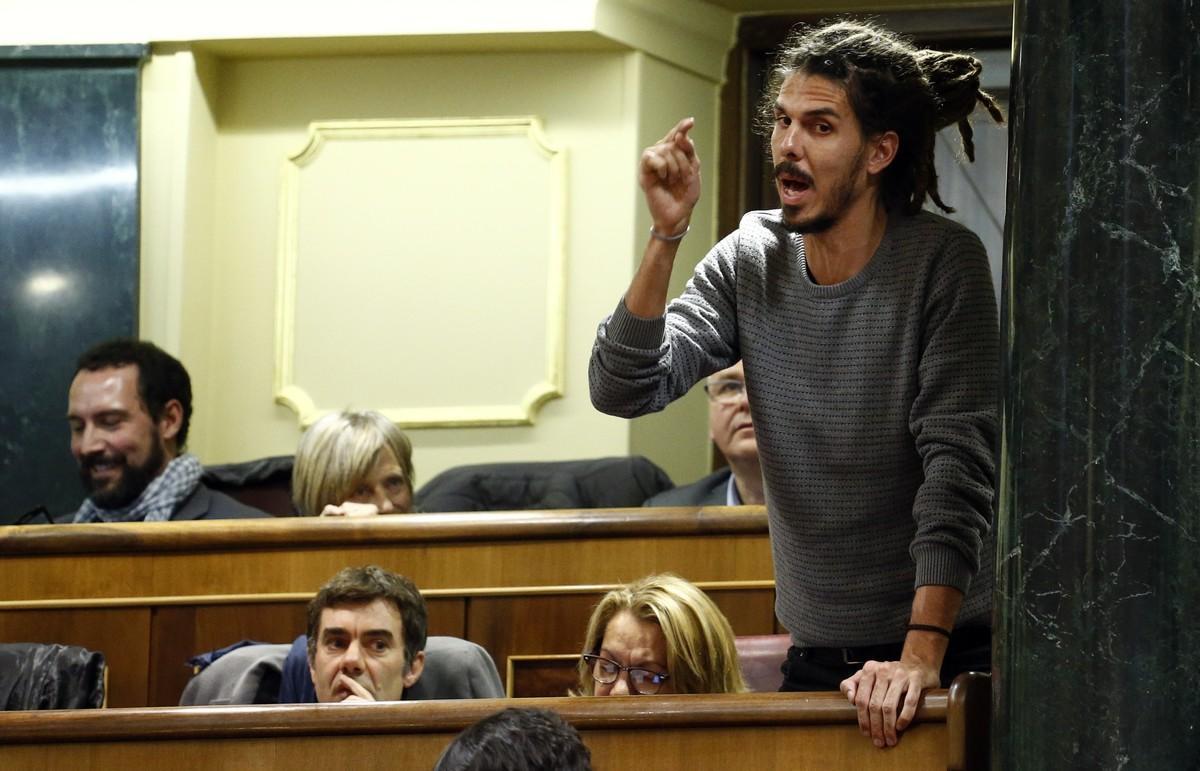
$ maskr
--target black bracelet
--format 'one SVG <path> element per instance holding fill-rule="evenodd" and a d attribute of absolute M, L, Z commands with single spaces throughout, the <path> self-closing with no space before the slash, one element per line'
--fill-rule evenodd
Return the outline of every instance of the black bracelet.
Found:
<path fill-rule="evenodd" d="M 906 628 L 909 631 L 924 631 L 937 633 L 942 635 L 949 639 L 951 636 L 951 631 L 936 625 L 909 623 Z"/>

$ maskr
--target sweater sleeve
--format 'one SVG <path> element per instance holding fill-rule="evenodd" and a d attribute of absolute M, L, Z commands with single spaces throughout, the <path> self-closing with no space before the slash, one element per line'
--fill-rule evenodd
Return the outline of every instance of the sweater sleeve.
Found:
<path fill-rule="evenodd" d="M 589 387 L 593 405 L 603 413 L 629 418 L 661 410 L 708 374 L 733 365 L 738 359 L 735 280 L 734 276 L 737 236 L 736 231 L 717 244 L 699 264 L 681 296 L 669 303 L 664 317 L 645 319 L 630 313 L 622 299 L 613 314 L 600 324 L 589 364 Z"/>
<path fill-rule="evenodd" d="M 997 435 L 999 332 L 995 298 L 986 254 L 976 235 L 964 230 L 951 234 L 931 265 L 928 278 L 917 394 L 910 412 L 910 427 L 925 473 L 912 507 L 917 529 L 909 551 L 916 565 L 916 585 L 948 585 L 966 592 L 980 564 L 980 550 L 991 525 L 995 483 L 995 446 Z"/>

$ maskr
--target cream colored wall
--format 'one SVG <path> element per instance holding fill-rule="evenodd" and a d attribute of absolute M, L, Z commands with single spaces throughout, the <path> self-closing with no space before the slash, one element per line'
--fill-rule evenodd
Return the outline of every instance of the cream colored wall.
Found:
<path fill-rule="evenodd" d="M 246 38 L 312 38 L 341 35 L 427 35 L 502 32 L 550 32 L 575 29 L 591 29 L 597 0 L 522 0 L 500 4 L 491 0 L 445 0 L 435 3 L 424 0 L 343 0 L 335 5 L 317 0 L 209 0 L 203 4 L 183 5 L 155 0 L 110 0 L 104 3 L 57 0 L 31 4 L 14 0 L 3 0 L 5 24 L 0 40 L 17 44 L 116 43 Z"/>
<path fill-rule="evenodd" d="M 634 175 L 637 154 L 686 113 L 697 116 L 696 138 L 705 172 L 705 192 L 672 279 L 675 295 L 714 238 L 717 90 L 734 32 L 733 11 L 752 12 L 774 6 L 767 0 L 521 0 L 517 2 L 345 0 L 334 7 L 311 0 L 216 0 L 188 10 L 156 0 L 115 0 L 101 5 L 51 2 L 14 7 L 0 30 L 0 45 L 154 42 L 154 55 L 145 67 L 142 100 L 142 334 L 180 355 L 193 374 L 196 404 L 191 447 L 208 463 L 293 452 L 299 433 L 296 414 L 275 401 L 275 328 L 281 163 L 303 146 L 312 121 L 537 115 L 551 143 L 565 148 L 568 160 L 563 397 L 546 403 L 530 426 L 415 429 L 416 461 L 423 479 L 459 463 L 585 457 L 634 452 L 649 455 L 681 483 L 704 474 L 709 464 L 703 397 L 697 390 L 659 415 L 628 422 L 596 414 L 587 398 L 586 363 L 596 324 L 613 307 L 633 272 L 649 226 Z M 362 339 L 384 356 L 403 355 L 405 335 L 436 335 L 453 322 L 438 313 L 436 297 L 425 297 L 430 323 L 363 332 Z M 410 376 L 436 390 L 440 373 L 436 362 L 414 362 Z M 452 235 L 470 231 L 455 201 L 442 224 Z M 360 371 L 344 373 L 347 378 L 378 376 L 366 354 Z M 352 314 L 358 298 L 340 298 L 338 312 Z M 389 293 L 415 306 L 400 288 Z"/>
<path fill-rule="evenodd" d="M 702 0 L 485 0 L 342 0 L 335 5 L 319 0 L 215 0 L 189 6 L 155 0 L 110 0 L 104 3 L 84 3 L 77 0 L 53 0 L 32 4 L 1 0 L 0 45 L 91 44 L 204 42 L 214 51 L 242 56 L 326 53 L 515 51 L 596 48 L 640 50 L 717 80 L 723 71 L 723 54 L 733 39 L 734 14 Z"/>
<path fill-rule="evenodd" d="M 212 261 L 214 220 L 211 202 L 216 199 L 215 179 L 217 124 L 209 97 L 216 92 L 217 64 L 210 58 L 179 46 L 162 49 L 143 70 L 141 130 L 142 215 L 141 238 L 140 328 L 142 335 L 174 353 L 189 366 L 195 403 L 190 446 L 194 450 L 203 446 L 203 437 L 212 434 L 220 424 L 219 394 L 213 391 L 211 359 L 214 315 L 210 309 L 214 292 Z"/>
<path fill-rule="evenodd" d="M 597 322 L 611 310 L 626 287 L 648 228 L 634 172 L 641 146 L 661 135 L 682 113 L 697 114 L 703 164 L 715 169 L 715 83 L 638 52 L 514 53 L 209 60 L 186 50 L 165 50 L 148 63 L 144 95 L 143 331 L 182 354 L 195 378 L 197 409 L 191 444 L 205 462 L 226 462 L 294 451 L 300 432 L 296 414 L 274 399 L 276 265 L 281 163 L 304 146 L 310 121 L 534 115 L 542 119 L 548 141 L 565 149 L 568 157 L 564 397 L 547 403 L 530 426 L 412 429 L 416 465 L 422 480 L 454 464 L 507 460 L 547 460 L 644 452 L 683 482 L 704 474 L 708 464 L 702 402 L 684 403 L 662 416 L 630 422 L 598 414 L 587 397 L 586 364 Z M 404 302 L 430 302 L 429 324 L 412 328 L 363 331 L 378 356 L 403 356 L 405 335 L 432 335 L 455 320 L 436 315 L 436 298 L 410 298 L 399 288 L 381 293 Z M 447 201 L 448 239 L 470 234 L 470 209 L 475 205 L 520 207 L 520 200 L 473 202 L 466 184 L 461 200 Z M 712 240 L 711 198 L 697 219 L 684 259 L 693 263 Z M 416 361 L 410 376 L 437 390 L 439 371 L 436 362 Z M 349 297 L 330 312 L 352 313 L 359 298 Z M 364 359 L 361 370 L 345 377 L 372 377 L 372 362 Z M 504 314 L 504 303 L 480 297 Z"/>
<path fill-rule="evenodd" d="M 636 56 L 638 89 L 638 147 L 658 142 L 682 117 L 696 116 L 696 125 L 691 134 L 701 162 L 702 186 L 701 200 L 693 214 L 691 230 L 681 245 L 674 268 L 668 297 L 676 297 L 681 293 L 695 266 L 713 244 L 715 234 L 718 94 L 710 82 L 652 57 L 641 55 Z M 631 445 L 633 452 L 652 458 L 665 467 L 677 483 L 691 481 L 707 473 L 711 462 L 711 448 L 707 431 L 707 405 L 702 389 L 696 386 L 687 396 L 671 404 L 663 412 L 639 418 L 632 423 Z M 636 224 L 630 249 L 632 270 L 637 266 L 651 221 L 639 194 Z"/>

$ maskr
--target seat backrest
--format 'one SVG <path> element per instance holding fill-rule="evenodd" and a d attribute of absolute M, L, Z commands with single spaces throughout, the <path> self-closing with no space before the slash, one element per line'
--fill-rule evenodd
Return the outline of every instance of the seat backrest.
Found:
<path fill-rule="evenodd" d="M 105 699 L 105 660 L 102 654 L 77 646 L 35 643 L 0 643 L 0 710 L 41 710 L 95 708 L 103 706 Z"/>
<path fill-rule="evenodd" d="M 278 702 L 281 676 L 285 660 L 292 646 L 288 644 L 254 644 L 236 648 L 217 658 L 187 683 L 180 700 L 180 706 L 243 704 L 272 704 Z"/>
<path fill-rule="evenodd" d="M 404 698 L 408 700 L 491 698 L 501 698 L 505 695 L 497 669 L 491 655 L 482 647 L 475 643 L 455 637 L 435 636 L 427 638 L 425 667 L 420 679 L 407 691 Z"/>
<path fill-rule="evenodd" d="M 316 698 L 307 674 L 306 637 L 302 635 L 291 644 L 271 645 L 249 645 L 227 652 L 189 681 L 180 700 L 180 706 L 278 703 L 282 678 L 301 679 L 308 687 L 294 699 L 299 702 L 315 702 Z M 480 645 L 454 637 L 432 636 L 427 639 L 425 668 L 419 680 L 405 692 L 404 700 L 499 698 L 505 695 L 492 657 Z"/>
<path fill-rule="evenodd" d="M 751 692 L 769 692 L 778 691 L 783 682 L 782 666 L 786 660 L 788 650 L 791 644 L 790 635 L 785 634 L 740 636 L 735 638 L 735 645 L 738 651 L 742 674 Z"/>
<path fill-rule="evenodd" d="M 278 517 L 296 516 L 292 500 L 291 484 L 294 456 L 286 455 L 263 458 L 244 462 L 206 466 L 201 481 L 210 488 L 224 493 L 244 504 Z"/>
<path fill-rule="evenodd" d="M 448 469 L 427 482 L 415 495 L 416 509 L 426 512 L 488 511 L 509 510 L 638 507 L 649 497 L 673 486 L 669 476 L 659 467 L 644 457 L 635 456 L 552 462 L 504 463 L 469 465 Z"/>

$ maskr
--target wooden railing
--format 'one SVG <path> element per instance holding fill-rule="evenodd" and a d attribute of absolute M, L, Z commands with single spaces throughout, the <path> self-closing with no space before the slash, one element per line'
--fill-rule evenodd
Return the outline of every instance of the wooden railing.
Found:
<path fill-rule="evenodd" d="M 893 749 L 879 750 L 859 733 L 854 710 L 839 694 L 764 694 L 496 700 L 375 704 L 259 707 L 116 709 L 72 712 L 0 713 L 0 766 L 6 769 L 79 768 L 169 768 L 173 771 L 214 768 L 293 769 L 319 766 L 429 769 L 458 730 L 506 706 L 551 708 L 579 729 L 597 769 L 931 769 L 946 768 L 955 749 L 949 745 L 947 692 L 926 693 L 917 720 Z"/>
<path fill-rule="evenodd" d="M 579 648 L 591 605 L 610 587 L 656 571 L 673 571 L 702 585 L 725 611 L 738 634 L 774 633 L 772 567 L 763 509 L 702 508 L 410 515 L 358 520 L 296 519 L 0 528 L 4 581 L 0 604 L 0 642 L 35 641 L 81 645 L 105 653 L 111 674 L 108 704 L 115 707 L 175 705 L 190 673 L 183 663 L 189 656 L 245 638 L 285 643 L 304 631 L 304 607 L 317 588 L 346 565 L 378 564 L 411 577 L 422 590 L 430 609 L 429 633 L 463 637 L 486 647 L 502 669 L 509 655 L 565 652 Z"/>

